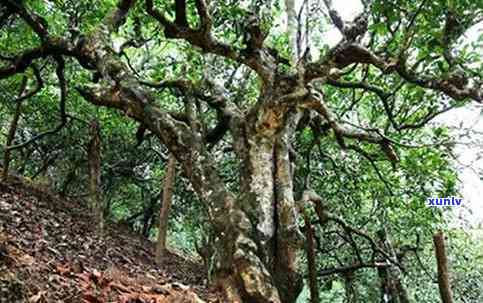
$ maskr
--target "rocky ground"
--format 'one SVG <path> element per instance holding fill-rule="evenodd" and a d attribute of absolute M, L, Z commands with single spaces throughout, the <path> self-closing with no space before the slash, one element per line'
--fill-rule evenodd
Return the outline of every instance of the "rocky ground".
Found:
<path fill-rule="evenodd" d="M 221 302 L 217 293 L 205 287 L 206 279 L 202 266 L 194 260 L 190 260 L 173 253 L 168 254 L 161 266 L 156 266 L 153 260 L 154 244 L 120 226 L 110 224 L 104 237 L 97 237 L 84 203 L 78 201 L 61 199 L 47 190 L 21 179 L 13 178 L 7 183 L 0 183 L 0 303 L 27 302 L 62 302 L 105 303 L 109 302 L 138 303 L 191 302 Z"/>

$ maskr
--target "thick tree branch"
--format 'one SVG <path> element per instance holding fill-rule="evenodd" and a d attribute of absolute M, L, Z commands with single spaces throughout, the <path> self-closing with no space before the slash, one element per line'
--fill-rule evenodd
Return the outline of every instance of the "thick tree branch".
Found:
<path fill-rule="evenodd" d="M 22 1 L 12 0 L 1 0 L 0 3 L 4 3 L 7 7 L 18 14 L 32 29 L 39 37 L 43 41 L 47 40 L 48 36 L 48 30 L 46 20 L 36 14 L 29 12 L 23 5 Z"/>
<path fill-rule="evenodd" d="M 212 20 L 210 15 L 209 14 L 207 4 L 205 0 L 196 0 L 195 2 L 197 11 L 201 22 L 200 26 L 200 30 L 204 33 L 208 35 L 211 30 L 212 24 Z"/>
<path fill-rule="evenodd" d="M 75 48 L 66 41 L 62 39 L 50 39 L 38 47 L 26 50 L 22 53 L 14 58 L 11 63 L 4 67 L 0 67 L 0 79 L 7 78 L 15 74 L 24 72 L 36 59 L 45 58 L 49 56 L 58 55 L 66 55 L 75 57 L 79 55 L 78 54 L 75 49 Z"/>
<path fill-rule="evenodd" d="M 410 83 L 417 85 L 424 88 L 431 89 L 442 92 L 456 100 L 462 100 L 467 98 L 472 99 L 480 103 L 483 103 L 483 91 L 481 87 L 470 87 L 461 83 L 467 83 L 468 79 L 461 81 L 453 81 L 453 79 L 443 79 L 429 78 L 422 75 L 418 75 L 414 72 L 408 70 L 406 66 L 401 63 L 397 65 L 396 72 L 405 80 Z"/>
<path fill-rule="evenodd" d="M 330 18 L 332 22 L 337 29 L 343 34 L 344 32 L 344 22 L 342 19 L 342 18 L 338 12 L 334 9 L 332 4 L 332 0 L 324 0 L 324 4 L 325 4 L 328 10 Z"/>
<path fill-rule="evenodd" d="M 176 14 L 175 15 L 175 23 L 183 27 L 188 27 L 188 24 L 186 12 L 186 0 L 176 0 L 175 5 Z"/>
<path fill-rule="evenodd" d="M 9 126 L 8 132 L 5 145 L 8 147 L 15 139 L 15 135 L 20 117 L 22 112 L 22 100 L 19 98 L 23 95 L 28 83 L 28 77 L 24 76 L 21 83 L 19 94 L 18 92 L 19 97 L 16 102 L 15 111 Z M 7 148 L 5 148 L 3 158 L 3 162 L 2 181 L 6 181 L 8 179 L 10 159 L 11 151 Z"/>
<path fill-rule="evenodd" d="M 185 156 L 189 151 L 189 143 L 187 138 L 183 139 L 182 133 L 186 131 L 186 136 L 189 136 L 188 125 L 175 119 L 168 113 L 161 110 L 154 105 L 142 102 L 127 87 L 106 86 L 104 83 L 100 85 L 94 85 L 82 87 L 76 87 L 77 91 L 88 101 L 94 104 L 111 108 L 119 109 L 127 115 L 144 124 L 152 132 L 159 136 L 164 144 L 172 147 L 172 152 L 181 157 Z"/>
<path fill-rule="evenodd" d="M 368 21 L 368 17 L 363 13 L 356 17 L 353 22 L 345 23 L 339 13 L 334 9 L 332 4 L 332 0 L 323 0 L 328 10 L 330 19 L 335 26 L 341 33 L 344 37 L 345 40 L 350 41 L 355 41 L 359 37 L 363 36 L 367 31 Z"/>
<path fill-rule="evenodd" d="M 235 49 L 234 47 L 214 39 L 211 32 L 212 22 L 204 0 L 197 0 L 196 5 L 200 20 L 200 27 L 197 29 L 192 29 L 188 27 L 181 26 L 168 20 L 162 12 L 155 8 L 152 0 L 145 0 L 146 11 L 164 27 L 164 33 L 167 38 L 171 38 L 184 39 L 193 45 L 199 47 L 204 53 L 212 53 L 244 64 L 251 68 L 265 81 L 272 81 L 274 71 L 271 60 L 274 60 L 267 50 L 252 50 L 246 54 L 242 54 L 241 51 Z M 261 47 L 260 42 L 255 46 Z"/>
<path fill-rule="evenodd" d="M 315 244 L 315 230 L 312 225 L 310 221 L 310 217 L 307 210 L 302 206 L 301 209 L 305 225 L 307 242 L 306 247 L 306 252 L 308 263 L 308 275 L 309 285 L 311 297 L 311 303 L 320 303 L 319 292 L 319 286 L 317 282 L 317 268 Z"/>
<path fill-rule="evenodd" d="M 108 26 L 110 31 L 116 31 L 118 30 L 120 26 L 124 24 L 129 11 L 133 6 L 135 4 L 136 0 L 120 0 L 117 5 L 116 9 L 109 15 L 108 16 L 105 21 L 106 22 Z"/>
<path fill-rule="evenodd" d="M 239 115 L 234 106 L 229 106 L 224 96 L 220 93 L 213 95 L 208 95 L 199 88 L 200 84 L 195 84 L 188 80 L 180 79 L 176 80 L 167 80 L 156 83 L 147 81 L 141 81 L 140 83 L 149 87 L 158 89 L 173 88 L 181 91 L 183 94 L 197 98 L 206 102 L 209 106 L 217 111 L 218 119 L 218 124 L 205 135 L 204 141 L 212 145 L 212 146 L 222 139 L 229 129 L 232 117 L 235 115 Z"/>

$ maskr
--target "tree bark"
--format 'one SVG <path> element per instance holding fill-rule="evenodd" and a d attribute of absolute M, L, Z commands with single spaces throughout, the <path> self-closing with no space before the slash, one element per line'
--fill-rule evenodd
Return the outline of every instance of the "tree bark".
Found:
<path fill-rule="evenodd" d="M 175 182 L 176 166 L 176 158 L 171 154 L 170 154 L 165 173 L 165 177 L 163 183 L 163 189 L 161 206 L 159 218 L 158 235 L 157 243 L 156 248 L 156 254 L 155 259 L 157 264 L 162 264 L 162 257 L 164 256 L 166 249 L 166 243 L 168 227 L 168 222 L 172 201 L 173 191 Z"/>
<path fill-rule="evenodd" d="M 398 298 L 396 286 L 389 270 L 389 267 L 378 267 L 377 269 L 379 280 L 380 286 L 381 302 L 386 303 L 398 303 Z M 386 248 L 387 244 L 386 233 L 383 229 L 379 233 L 379 243 L 380 247 Z"/>
<path fill-rule="evenodd" d="M 445 250 L 444 235 L 442 231 L 438 231 L 433 237 L 434 244 L 435 248 L 435 253 L 437 262 L 438 278 L 438 282 L 441 298 L 443 303 L 453 303 L 448 267 L 448 263 L 447 256 Z"/>
<path fill-rule="evenodd" d="M 409 303 L 409 297 L 406 289 L 402 281 L 402 273 L 400 269 L 392 263 L 390 266 L 378 269 L 379 276 L 381 285 L 381 295 L 383 300 L 388 300 L 383 302 L 405 303 Z M 379 238 L 380 243 L 382 248 L 387 251 L 393 260 L 397 260 L 396 254 L 389 238 L 386 231 L 383 229 L 378 232 Z"/>
<path fill-rule="evenodd" d="M 297 15 L 295 5 L 296 0 L 285 0 L 285 9 L 287 17 L 287 28 L 289 40 L 290 45 L 289 50 L 291 53 L 291 59 L 294 64 L 296 64 L 299 57 L 299 46 L 297 42 L 297 30 L 298 26 L 297 21 Z"/>
<path fill-rule="evenodd" d="M 236 140 L 247 142 L 242 149 L 238 143 L 234 146 L 241 161 L 242 173 L 241 187 L 248 200 L 238 203 L 242 205 L 244 211 L 256 233 L 252 237 L 259 251 L 254 254 L 259 255 L 262 267 L 257 271 L 260 276 L 267 269 L 269 282 L 263 287 L 273 289 L 274 297 L 265 296 L 263 300 L 253 302 L 295 302 L 303 286 L 301 277 L 296 268 L 296 253 L 302 246 L 302 237 L 297 225 L 297 218 L 296 207 L 293 195 L 293 184 L 292 167 L 289 156 L 289 147 L 293 129 L 299 118 L 297 113 L 287 113 L 275 110 L 268 105 L 259 109 L 257 116 L 250 116 L 245 126 L 244 136 L 237 137 Z M 263 96 L 268 99 L 266 104 L 270 104 L 269 100 L 277 100 L 278 95 L 274 93 Z M 251 297 L 245 302 L 252 302 Z M 234 130 L 235 137 L 238 132 Z"/>
<path fill-rule="evenodd" d="M 397 297 L 395 287 L 389 277 L 388 267 L 380 267 L 377 269 L 378 273 L 380 286 L 381 300 L 381 302 L 388 303 L 397 303 Z"/>
<path fill-rule="evenodd" d="M 7 181 L 8 177 L 10 161 L 11 151 L 8 147 L 11 146 L 15 138 L 15 135 L 20 117 L 21 116 L 22 100 L 18 100 L 16 103 L 15 110 L 14 114 L 10 123 L 9 129 L 5 146 L 3 164 L 2 181 Z M 22 81 L 21 88 L 20 87 L 19 98 L 23 93 L 27 85 L 27 79 L 25 76 Z"/>
<path fill-rule="evenodd" d="M 89 199 L 91 210 L 93 214 L 96 226 L 97 234 L 102 235 L 104 231 L 104 213 L 101 190 L 100 188 L 101 184 L 101 148 L 100 125 L 95 119 L 90 124 L 90 131 L 91 139 L 88 146 L 88 155 L 89 177 Z"/>
<path fill-rule="evenodd" d="M 314 229 L 310 221 L 310 216 L 306 211 L 302 210 L 306 231 L 306 250 L 308 265 L 308 277 L 310 293 L 310 303 L 320 303 L 319 287 L 317 281 L 316 255 L 315 246 L 315 236 Z"/>

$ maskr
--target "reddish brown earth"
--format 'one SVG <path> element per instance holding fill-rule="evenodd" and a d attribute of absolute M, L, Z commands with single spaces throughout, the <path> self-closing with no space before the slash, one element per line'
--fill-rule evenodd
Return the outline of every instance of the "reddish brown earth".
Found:
<path fill-rule="evenodd" d="M 0 303 L 29 302 L 71 302 L 94 303 L 120 302 L 127 303 L 202 302 L 221 302 L 216 293 L 205 286 L 206 280 L 203 267 L 197 262 L 170 252 L 160 267 L 154 264 L 153 244 L 121 226 L 109 225 L 105 236 L 101 238 L 96 236 L 84 203 L 78 201 L 61 199 L 48 191 L 19 178 L 13 178 L 7 183 L 0 183 Z"/>

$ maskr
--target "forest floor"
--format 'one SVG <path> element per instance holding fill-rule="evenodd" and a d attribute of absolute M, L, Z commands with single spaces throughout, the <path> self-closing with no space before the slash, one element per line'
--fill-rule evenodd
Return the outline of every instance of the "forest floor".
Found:
<path fill-rule="evenodd" d="M 49 302 L 71 302 L 94 303 L 120 302 L 125 303 L 202 302 L 221 302 L 217 293 L 207 288 L 205 272 L 200 263 L 172 253 L 167 254 L 162 265 L 158 266 L 154 263 L 154 244 L 131 232 L 126 227 L 115 225 L 107 225 L 104 237 L 97 237 L 86 207 L 82 202 L 62 199 L 40 186 L 36 186 L 21 178 L 13 177 L 8 183 L 0 183 L 0 303 L 28 302 L 32 303 Z"/>

